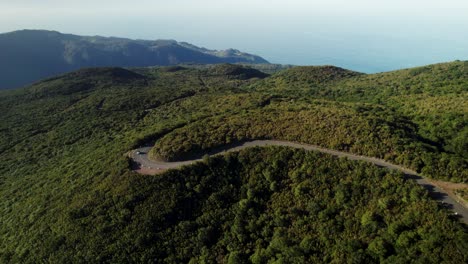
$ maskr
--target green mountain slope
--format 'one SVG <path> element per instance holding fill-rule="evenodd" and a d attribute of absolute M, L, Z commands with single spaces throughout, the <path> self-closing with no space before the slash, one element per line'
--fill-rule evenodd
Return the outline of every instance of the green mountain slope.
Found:
<path fill-rule="evenodd" d="M 258 138 L 293 140 L 386 159 L 422 172 L 429 177 L 454 180 L 464 182 L 468 180 L 467 148 L 468 110 L 468 80 L 464 61 L 428 66 L 425 73 L 420 72 L 420 68 L 372 75 L 364 75 L 334 67 L 299 67 L 280 72 L 244 88 L 248 91 L 264 94 L 267 98 L 257 108 L 237 115 L 229 114 L 206 121 L 197 122 L 168 134 L 158 142 L 152 154 L 163 159 L 174 160 L 194 151 L 206 150 L 232 142 Z M 171 144 L 175 141 L 181 144 Z"/>
<path fill-rule="evenodd" d="M 427 197 L 426 191 L 400 175 L 367 164 L 284 148 L 272 148 L 247 150 L 155 176 L 143 176 L 131 171 L 126 152 L 142 144 L 157 142 L 151 154 L 168 159 L 180 159 L 196 151 L 204 151 L 231 142 L 261 138 L 288 139 L 387 159 L 421 171 L 427 177 L 467 182 L 467 157 L 461 148 L 453 148 L 467 143 L 465 135 L 467 111 L 467 77 L 459 72 L 462 62 L 428 66 L 430 71 L 411 75 L 408 70 L 372 75 L 364 75 L 332 67 L 287 70 L 270 76 L 243 66 L 221 65 L 200 69 L 185 67 L 140 68 L 131 71 L 119 68 L 86 69 L 45 80 L 27 88 L 0 92 L 0 247 L 1 263 L 61 262 L 167 262 L 247 262 L 264 263 L 269 261 L 300 262 L 410 262 L 416 259 L 430 263 L 453 262 L 462 263 L 468 260 L 467 230 L 445 208 Z"/>
<path fill-rule="evenodd" d="M 231 49 L 224 51 L 209 50 L 204 48 L 200 48 L 187 43 L 170 40 L 134 40 L 114 37 L 108 38 L 97 36 L 80 36 L 68 34 L 63 34 L 54 31 L 32 30 L 23 30 L 8 33 L 0 34 L 0 89 L 11 88 L 16 88 L 44 78 L 86 67 L 118 66 L 123 67 L 140 67 L 160 65 L 170 65 L 184 63 L 269 63 L 261 57 Z"/>

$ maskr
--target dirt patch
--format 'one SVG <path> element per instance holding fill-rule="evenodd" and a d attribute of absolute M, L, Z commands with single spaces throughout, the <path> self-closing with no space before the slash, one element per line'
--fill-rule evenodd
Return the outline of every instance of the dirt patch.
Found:
<path fill-rule="evenodd" d="M 136 169 L 133 170 L 136 172 L 140 174 L 147 175 L 153 175 L 160 174 L 166 171 L 166 169 L 158 169 L 152 168 L 140 167 Z"/>

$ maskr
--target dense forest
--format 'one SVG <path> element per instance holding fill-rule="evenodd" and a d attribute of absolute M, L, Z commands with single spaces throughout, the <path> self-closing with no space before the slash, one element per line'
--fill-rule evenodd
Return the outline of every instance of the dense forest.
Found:
<path fill-rule="evenodd" d="M 442 205 L 428 198 L 426 191 L 400 175 L 364 163 L 286 148 L 252 149 L 215 158 L 178 170 L 172 170 L 156 176 L 143 176 L 131 171 L 126 153 L 142 144 L 157 143 L 151 154 L 155 157 L 176 160 L 229 143 L 260 138 L 287 139 L 382 158 L 417 170 L 427 177 L 467 183 L 468 179 L 467 132 L 468 112 L 466 62 L 454 62 L 387 73 L 366 75 L 332 67 L 301 67 L 288 69 L 269 75 L 254 69 L 235 65 L 224 65 L 202 68 L 182 66 L 129 69 L 111 68 L 86 69 L 45 80 L 22 90 L 0 91 L 0 263 L 123 262 L 209 263 L 218 262 L 236 263 L 367 262 L 405 263 L 415 261 L 434 263 L 463 263 L 468 261 L 467 229 Z"/>
<path fill-rule="evenodd" d="M 259 138 L 282 139 L 315 144 L 323 146 L 386 159 L 416 170 L 429 177 L 462 182 L 468 182 L 468 87 L 468 75 L 462 62 L 429 66 L 420 69 L 414 69 L 374 75 L 365 75 L 330 66 L 324 67 L 298 67 L 277 73 L 271 77 L 242 88 L 248 91 L 262 92 L 264 97 L 257 103 L 259 107 L 236 114 L 230 113 L 194 123 L 166 135 L 153 150 L 153 157 L 169 160 L 184 159 L 188 154 L 198 151 L 204 151 L 233 142 Z"/>

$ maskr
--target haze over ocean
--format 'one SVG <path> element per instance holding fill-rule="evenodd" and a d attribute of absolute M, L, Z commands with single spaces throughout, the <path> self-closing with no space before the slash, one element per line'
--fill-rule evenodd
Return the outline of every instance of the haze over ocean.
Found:
<path fill-rule="evenodd" d="M 83 35 L 96 35 L 148 39 L 174 39 L 213 49 L 234 48 L 259 55 L 274 63 L 305 65 L 318 65 L 329 64 L 367 73 L 385 71 L 459 59 L 468 61 L 468 0 L 415 0 L 411 1 L 399 0 L 386 1 L 364 0 L 349 1 L 341 0 L 318 1 L 294 0 L 285 1 L 271 0 L 239 0 L 235 1 L 215 0 L 163 0 L 103 0 L 99 1 L 83 0 L 39 0 L 0 0 L 0 33 L 23 29 L 44 29 Z"/>

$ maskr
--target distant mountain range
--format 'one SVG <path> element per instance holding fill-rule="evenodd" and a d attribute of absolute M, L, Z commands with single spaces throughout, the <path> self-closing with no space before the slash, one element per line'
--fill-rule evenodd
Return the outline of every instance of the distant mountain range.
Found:
<path fill-rule="evenodd" d="M 218 51 L 199 47 L 185 42 L 178 42 L 174 40 L 135 40 L 123 38 L 94 36 L 82 36 L 60 33 L 55 31 L 35 30 L 22 30 L 8 33 L 0 34 L 0 89 L 16 88 L 44 78 L 86 67 L 118 66 L 123 67 L 129 67 L 164 66 L 185 63 L 209 64 L 224 63 L 269 63 L 264 58 L 232 49 Z"/>

